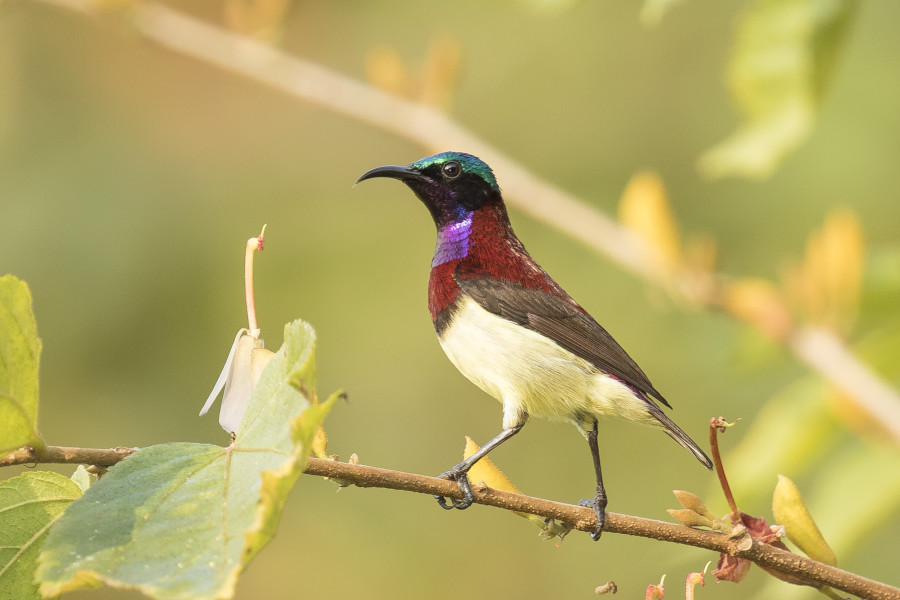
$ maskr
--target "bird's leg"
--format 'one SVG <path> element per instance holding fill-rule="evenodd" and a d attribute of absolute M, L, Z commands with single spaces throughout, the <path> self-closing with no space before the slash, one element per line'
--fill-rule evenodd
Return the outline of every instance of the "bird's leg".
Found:
<path fill-rule="evenodd" d="M 466 509 L 475 501 L 467 475 L 472 466 L 492 450 L 520 431 L 524 424 L 505 429 L 489 441 L 476 452 L 461 462 L 439 476 L 439 478 L 456 481 L 463 495 L 463 499 L 450 499 L 450 503 L 442 496 L 438 495 L 434 496 L 442 508 L 449 510 L 454 508 L 459 509 Z"/>
<path fill-rule="evenodd" d="M 591 534 L 592 539 L 596 541 L 600 538 L 605 521 L 607 501 L 607 495 L 603 484 L 598 443 L 598 425 L 595 420 L 592 427 L 586 434 L 592 457 L 594 466 L 597 485 L 595 497 L 593 500 L 582 500 L 581 505 L 592 507 L 597 519 L 597 524 L 595 529 Z"/>

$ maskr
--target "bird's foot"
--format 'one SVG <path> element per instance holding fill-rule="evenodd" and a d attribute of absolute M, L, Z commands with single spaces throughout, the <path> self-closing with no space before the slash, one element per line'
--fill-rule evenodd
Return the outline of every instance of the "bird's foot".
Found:
<path fill-rule="evenodd" d="M 581 499 L 578 506 L 582 506 L 592 508 L 595 514 L 597 522 L 596 526 L 593 531 L 590 532 L 591 538 L 595 541 L 600 539 L 605 522 L 606 514 L 605 510 L 606 506 L 605 498 L 596 498 L 592 500 L 588 499 Z"/>
<path fill-rule="evenodd" d="M 467 509 L 474 501 L 474 497 L 467 475 L 468 468 L 464 469 L 465 464 L 461 464 L 454 467 L 438 476 L 440 478 L 456 481 L 463 496 L 461 499 L 450 498 L 448 503 L 448 499 L 440 495 L 433 495 L 440 506 L 446 510 L 457 509 Z"/>

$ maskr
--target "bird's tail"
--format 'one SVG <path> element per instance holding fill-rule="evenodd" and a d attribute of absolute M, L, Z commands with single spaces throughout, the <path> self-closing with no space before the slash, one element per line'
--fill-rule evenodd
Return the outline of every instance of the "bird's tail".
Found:
<path fill-rule="evenodd" d="M 713 464 L 711 460 L 697 444 L 675 423 L 667 416 L 663 413 L 661 409 L 651 401 L 647 400 L 650 408 L 650 414 L 658 421 L 661 428 L 672 438 L 682 446 L 693 454 L 707 469 L 713 470 Z"/>

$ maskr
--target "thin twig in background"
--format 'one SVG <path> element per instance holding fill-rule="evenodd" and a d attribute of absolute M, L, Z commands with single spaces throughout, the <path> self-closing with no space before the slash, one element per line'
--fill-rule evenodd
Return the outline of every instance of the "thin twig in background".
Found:
<path fill-rule="evenodd" d="M 641 239 L 610 218 L 573 195 L 541 179 L 437 109 L 386 93 L 315 63 L 285 53 L 266 44 L 214 26 L 156 2 L 136 2 L 130 6 L 128 21 L 141 35 L 173 51 L 196 58 L 318 106 L 368 124 L 419 144 L 431 151 L 464 150 L 488 160 L 500 177 L 507 203 L 593 249 L 645 281 L 713 310 L 721 310 L 721 275 L 710 275 L 698 283 L 696 271 L 689 278 L 661 269 Z M 896 444 L 900 444 L 900 395 L 854 355 L 842 340 L 829 331 L 798 326 L 780 340 L 798 359 L 816 371 L 872 419 L 884 425 Z M 98 13 L 103 4 L 84 0 L 41 0 L 47 3 L 88 14 Z"/>
<path fill-rule="evenodd" d="M 608 513 L 603 532 L 643 537 L 702 548 L 746 559 L 761 566 L 844 591 L 866 599 L 879 600 L 900 600 L 900 589 L 752 540 L 744 527 L 739 529 L 742 534 L 734 537 L 715 532 L 696 529 L 677 524 L 615 513 Z M 314 458 L 310 458 L 304 473 L 339 480 L 360 487 L 374 487 L 461 499 L 461 492 L 455 482 L 428 476 L 363 465 Z M 592 509 L 489 488 L 482 485 L 472 485 L 476 503 L 511 511 L 528 513 L 571 524 L 576 530 L 592 532 L 596 519 Z M 0 466 L 6 466 L 37 463 L 94 464 L 110 466 L 128 457 L 136 448 L 97 449 L 48 446 L 40 459 L 34 449 L 24 447 L 0 459 Z"/>

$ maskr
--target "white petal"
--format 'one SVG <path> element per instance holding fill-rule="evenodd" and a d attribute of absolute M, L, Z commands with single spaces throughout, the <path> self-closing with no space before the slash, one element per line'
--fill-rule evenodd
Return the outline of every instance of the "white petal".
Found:
<path fill-rule="evenodd" d="M 253 364 L 259 362 L 257 355 L 264 342 L 248 335 L 239 339 L 237 343 L 231 371 L 225 382 L 222 405 L 219 417 L 219 423 L 228 433 L 235 433 L 239 426 L 261 371 L 258 366 L 255 370 Z"/>
<path fill-rule="evenodd" d="M 201 416 L 207 413 L 223 388 L 230 373 L 236 349 L 238 342 L 242 335 L 249 332 L 247 329 L 240 329 L 237 334 L 232 345 L 222 370 L 216 382 L 212 391 L 206 401 L 199 414 Z"/>

